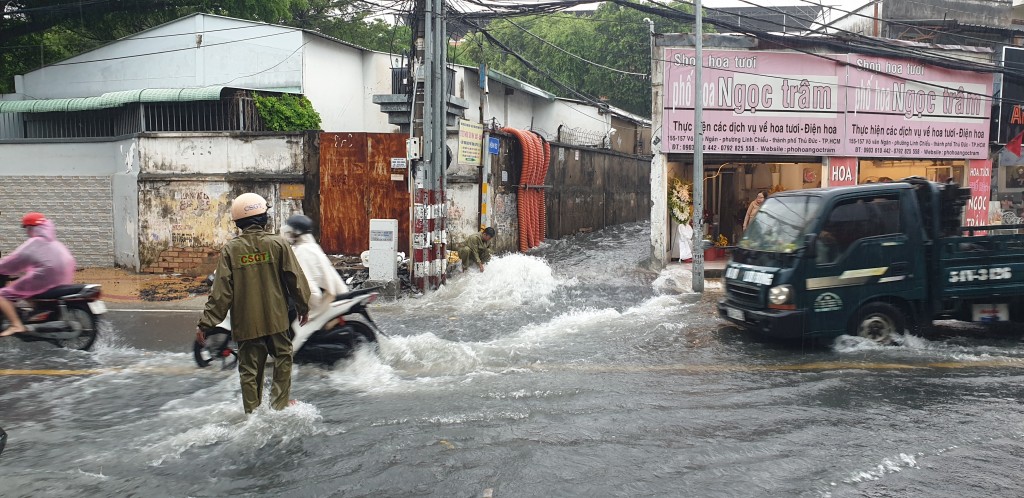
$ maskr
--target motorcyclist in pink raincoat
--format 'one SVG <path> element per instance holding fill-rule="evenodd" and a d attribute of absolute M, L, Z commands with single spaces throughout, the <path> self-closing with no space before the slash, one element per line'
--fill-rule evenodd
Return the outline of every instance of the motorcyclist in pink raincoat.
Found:
<path fill-rule="evenodd" d="M 9 327 L 1 333 L 0 337 L 9 336 L 27 330 L 20 319 L 13 303 L 19 300 L 32 297 L 60 285 L 73 284 L 76 262 L 66 246 L 56 239 L 56 230 L 54 224 L 40 213 L 30 212 L 23 216 L 22 225 L 27 233 L 28 239 L 12 253 L 0 259 L 0 275 L 23 275 L 11 285 L 0 289 L 0 310 L 8 321 Z"/>

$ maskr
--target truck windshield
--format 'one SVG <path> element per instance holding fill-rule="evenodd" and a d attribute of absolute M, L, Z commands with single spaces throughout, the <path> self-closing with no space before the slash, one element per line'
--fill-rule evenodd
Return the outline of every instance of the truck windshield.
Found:
<path fill-rule="evenodd" d="M 815 196 L 785 196 L 767 198 L 737 245 L 741 248 L 756 251 L 779 253 L 792 253 L 799 247 L 810 223 L 818 213 L 821 198 Z"/>

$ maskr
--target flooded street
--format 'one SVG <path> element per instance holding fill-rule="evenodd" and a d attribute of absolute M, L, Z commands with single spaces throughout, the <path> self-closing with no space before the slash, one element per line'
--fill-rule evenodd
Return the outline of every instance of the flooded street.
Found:
<path fill-rule="evenodd" d="M 0 462 L 0 496 L 439 496 L 809 496 L 1020 496 L 1019 477 L 1024 469 L 1024 353 L 1019 332 L 985 335 L 968 326 L 943 326 L 937 336 L 907 337 L 899 347 L 881 347 L 845 336 L 829 347 L 766 343 L 721 323 L 712 306 L 722 286 L 711 280 L 705 296 L 688 292 L 689 274 L 677 266 L 659 274 L 641 268 L 649 246 L 649 226 L 636 223 L 546 244 L 530 253 L 501 256 L 482 273 L 468 273 L 428 296 L 374 304 L 372 312 L 385 333 L 377 354 L 364 350 L 330 370 L 309 365 L 296 366 L 292 395 L 302 402 L 279 413 L 263 409 L 248 418 L 242 411 L 237 372 L 196 368 L 189 348 L 198 312 L 155 313 L 143 327 L 135 313 L 110 312 L 108 329 L 92 352 L 76 352 L 10 340 L 0 341 L 0 424 L 11 436 Z"/>

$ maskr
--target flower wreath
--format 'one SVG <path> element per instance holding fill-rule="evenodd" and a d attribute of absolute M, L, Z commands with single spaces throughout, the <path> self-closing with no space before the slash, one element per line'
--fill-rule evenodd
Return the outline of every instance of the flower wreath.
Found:
<path fill-rule="evenodd" d="M 681 224 L 688 224 L 692 218 L 693 212 L 693 207 L 691 193 L 692 183 L 678 178 L 672 178 L 669 183 L 668 190 L 668 201 L 670 214 L 673 220 Z"/>

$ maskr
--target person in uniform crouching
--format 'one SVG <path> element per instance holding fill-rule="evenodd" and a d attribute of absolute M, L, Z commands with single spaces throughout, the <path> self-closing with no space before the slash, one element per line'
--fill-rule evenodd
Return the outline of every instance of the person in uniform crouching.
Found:
<path fill-rule="evenodd" d="M 232 219 L 241 233 L 223 247 L 208 301 L 197 328 L 197 342 L 205 344 L 204 329 L 211 329 L 224 320 L 226 313 L 231 312 L 233 338 L 238 345 L 238 367 L 245 413 L 251 413 L 261 404 L 264 372 L 268 354 L 274 358 L 273 382 L 270 401 L 272 409 L 281 410 L 289 405 L 292 361 L 292 344 L 289 335 L 289 301 L 293 305 L 302 325 L 308 318 L 310 291 L 307 280 L 289 244 L 282 237 L 267 231 L 269 206 L 264 198 L 254 193 L 245 193 L 234 199 L 231 208 Z"/>
<path fill-rule="evenodd" d="M 484 265 L 491 259 L 491 240 L 496 234 L 494 227 L 487 227 L 482 231 L 467 237 L 459 247 L 458 252 L 462 265 L 463 272 L 467 269 L 470 264 L 474 264 L 481 272 L 484 271 Z"/>

